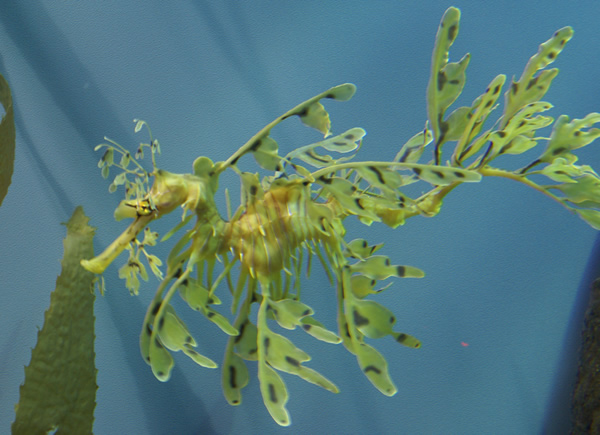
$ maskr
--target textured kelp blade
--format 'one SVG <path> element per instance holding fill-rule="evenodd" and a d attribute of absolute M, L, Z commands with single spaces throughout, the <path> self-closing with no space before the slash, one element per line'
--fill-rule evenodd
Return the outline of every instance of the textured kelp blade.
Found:
<path fill-rule="evenodd" d="M 94 275 L 80 266 L 80 259 L 93 257 L 93 241 L 94 229 L 88 225 L 88 220 L 81 207 L 77 208 L 67 224 L 67 236 L 64 242 L 64 254 L 61 273 L 56 282 L 56 289 L 51 295 L 50 308 L 46 311 L 43 328 L 38 332 L 37 346 L 33 349 L 30 365 L 25 368 L 25 381 L 20 390 L 20 400 L 16 410 L 16 418 L 12 426 L 12 434 L 44 434 L 58 427 L 58 433 L 92 433 L 95 396 L 97 390 L 94 345 L 94 323 L 93 306 L 95 297 L 93 291 Z"/>
<path fill-rule="evenodd" d="M 12 99 L 10 89 L 8 84 L 2 75 L 0 75 L 0 103 L 4 106 L 5 114 L 0 123 L 0 206 L 7 193 L 11 180 L 14 167 L 15 149 L 15 140 L 16 136 L 15 131 L 14 117 Z"/>
<path fill-rule="evenodd" d="M 528 103 L 534 102 L 542 99 L 550 86 L 553 79 L 558 73 L 558 69 L 542 70 L 553 62 L 573 35 L 573 29 L 570 27 L 565 27 L 555 32 L 553 36 L 548 40 L 540 45 L 537 53 L 530 58 L 520 78 L 517 82 L 513 82 L 510 88 L 506 91 L 505 98 L 505 110 L 503 120 L 503 125 L 505 125 L 515 113 Z"/>

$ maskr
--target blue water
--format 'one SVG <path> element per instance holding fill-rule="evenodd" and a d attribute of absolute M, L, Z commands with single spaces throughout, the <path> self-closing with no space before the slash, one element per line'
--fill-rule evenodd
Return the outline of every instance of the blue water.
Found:
<path fill-rule="evenodd" d="M 99 252 L 126 226 L 111 219 L 120 194 L 111 194 L 96 165 L 100 155 L 92 150 L 107 135 L 134 150 L 141 137 L 133 135 L 133 117 L 148 121 L 163 150 L 159 166 L 173 172 L 190 172 L 193 159 L 202 154 L 223 161 L 265 124 L 298 103 L 339 83 L 353 82 L 359 90 L 350 103 L 326 102 L 336 133 L 358 125 L 368 132 L 359 157 L 391 160 L 404 141 L 423 128 L 426 117 L 424 98 L 435 31 L 448 2 L 368 1 L 289 2 L 185 1 L 63 2 L 24 0 L 0 5 L 0 70 L 12 87 L 17 128 L 17 153 L 12 187 L 0 210 L 0 241 L 2 248 L 0 306 L 0 433 L 9 433 L 20 384 L 60 267 L 64 226 L 60 226 L 80 203 L 98 230 L 94 245 Z M 369 228 L 348 220 L 348 240 L 365 235 L 373 242 L 386 242 L 383 252 L 397 263 L 418 266 L 428 274 L 423 280 L 400 280 L 378 298 L 397 314 L 398 329 L 417 336 L 424 343 L 420 350 L 403 349 L 388 338 L 372 343 L 384 354 L 399 391 L 392 399 L 379 394 L 361 374 L 355 359 L 341 346 L 326 345 L 296 332 L 287 335 L 314 357 L 309 364 L 335 382 L 342 392 L 336 396 L 291 376 L 284 376 L 290 393 L 291 428 L 279 428 L 263 406 L 252 364 L 252 378 L 240 407 L 229 407 L 221 392 L 219 371 L 200 368 L 182 355 L 176 355 L 176 368 L 169 383 L 159 383 L 139 355 L 137 341 L 144 313 L 158 283 L 153 278 L 132 298 L 117 277 L 119 261 L 106 272 L 107 295 L 96 300 L 96 358 L 99 371 L 95 434 L 299 433 L 508 434 L 566 433 L 579 316 L 577 293 L 588 288 L 584 274 L 597 232 L 547 198 L 509 180 L 486 180 L 477 185 L 464 185 L 447 197 L 441 214 L 433 219 L 415 217 L 394 231 L 380 224 Z M 577 118 L 600 109 L 598 1 L 571 2 L 454 1 L 462 11 L 461 30 L 450 57 L 456 61 L 468 50 L 472 56 L 461 104 L 469 104 L 498 73 L 519 77 L 528 58 L 560 27 L 573 25 L 575 35 L 555 64 L 562 70 L 545 99 L 554 103 L 552 117 L 565 113 Z M 303 296 L 329 328 L 335 328 L 334 293 L 315 261 L 312 277 L 305 282 Z M 179 310 L 200 344 L 201 352 L 220 362 L 226 336 L 183 305 Z M 318 134 L 292 119 L 272 133 L 285 151 L 319 140 Z M 600 168 L 598 145 L 579 151 L 580 162 Z M 235 176 L 221 179 L 220 206 L 225 211 L 222 189 L 228 186 L 237 205 L 239 184 Z M 522 167 L 538 156 L 534 154 L 506 161 L 512 167 Z M 163 234 L 179 217 L 155 228 Z M 256 170 L 248 158 L 239 167 Z"/>

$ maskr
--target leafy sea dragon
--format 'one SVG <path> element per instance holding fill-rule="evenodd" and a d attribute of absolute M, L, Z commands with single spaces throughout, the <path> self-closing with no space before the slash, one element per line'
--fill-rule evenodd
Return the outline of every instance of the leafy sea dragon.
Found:
<path fill-rule="evenodd" d="M 386 288 L 378 283 L 391 277 L 424 277 L 424 273 L 415 267 L 396 264 L 376 251 L 383 245 L 372 245 L 362 238 L 346 242 L 344 220 L 353 215 L 366 225 L 379 221 L 395 229 L 411 216 L 436 216 L 446 195 L 464 182 L 478 182 L 484 177 L 504 177 L 527 185 L 569 208 L 596 229 L 600 229 L 600 178 L 589 165 L 578 165 L 573 150 L 592 143 L 600 134 L 598 112 L 576 120 L 562 114 L 557 120 L 543 114 L 553 106 L 542 99 L 559 70 L 548 68 L 574 33 L 570 27 L 559 29 L 530 59 L 518 81 L 513 80 L 504 94 L 504 107 L 498 120 L 487 130 L 483 130 L 490 115 L 496 110 L 506 76 L 498 75 L 472 104 L 445 114 L 463 90 L 469 54 L 457 62 L 449 62 L 449 50 L 458 35 L 460 11 L 450 7 L 441 20 L 433 51 L 431 76 L 427 90 L 428 124 L 405 143 L 392 161 L 353 161 L 366 132 L 357 127 L 331 137 L 329 115 L 320 101 L 329 99 L 347 102 L 355 92 L 354 84 L 338 85 L 294 107 L 268 124 L 226 160 L 214 163 L 207 156 L 195 159 L 192 174 L 173 174 L 157 167 L 155 159 L 161 148 L 144 121 L 135 120 L 135 132 L 147 128 L 151 140 L 141 143 L 134 156 L 112 139 L 96 148 L 106 149 L 99 163 L 105 179 L 111 166 L 121 170 L 108 188 L 111 192 L 124 184 L 126 197 L 115 210 L 115 219 L 132 218 L 133 222 L 101 255 L 81 262 L 86 269 L 99 275 L 126 249 L 129 260 L 118 270 L 130 292 L 137 294 L 141 279 L 149 279 L 142 256 L 161 283 L 145 317 L 140 340 L 141 353 L 159 381 L 168 381 L 174 362 L 171 352 L 181 351 L 203 367 L 215 368 L 218 364 L 195 350 L 197 343 L 169 301 L 176 293 L 229 336 L 222 368 L 222 385 L 226 399 L 233 405 L 241 404 L 241 390 L 250 381 L 246 360 L 257 361 L 261 393 L 271 417 L 283 427 L 291 423 L 285 406 L 289 395 L 279 372 L 291 373 L 335 393 L 339 389 L 321 374 L 304 365 L 311 357 L 271 328 L 276 323 L 284 329 L 300 328 L 321 341 L 343 344 L 357 359 L 361 370 L 378 390 L 391 397 L 397 390 L 388 373 L 386 359 L 365 340 L 389 336 L 406 347 L 419 348 L 421 343 L 411 335 L 393 330 L 396 320 L 391 310 L 368 298 Z M 301 266 L 316 256 L 336 289 L 338 334 L 326 329 L 306 302 L 310 295 L 301 295 Z M 293 116 L 324 134 L 325 139 L 280 156 L 277 143 L 269 134 L 276 125 Z M 183 207 L 183 219 L 163 237 L 164 241 L 186 228 L 166 259 L 166 275 L 161 272 L 162 260 L 146 250 L 156 244 L 158 235 L 148 228 L 149 223 Z M 241 204 L 232 216 L 221 217 L 214 202 L 220 174 L 229 169 L 240 175 L 242 190 Z M 523 169 L 512 171 L 490 166 L 497 156 L 524 153 L 542 143 L 546 146 L 539 156 Z M 214 307 L 221 303 L 215 292 L 225 285 L 232 295 L 233 324 Z M 253 155 L 260 167 L 273 173 L 260 179 L 258 174 L 243 172 L 237 165 L 245 155 Z M 419 197 L 410 197 L 400 189 L 415 182 L 427 183 L 432 186 Z M 146 150 L 151 152 L 153 171 L 146 171 L 140 162 Z M 449 162 L 442 162 L 442 148 L 453 141 L 454 149 Z M 433 159 L 422 163 L 425 147 L 433 142 Z M 538 130 L 553 125 L 549 139 L 538 135 Z M 543 175 L 552 183 L 539 184 L 531 178 Z M 254 303 L 259 304 L 256 319 L 250 313 Z"/>

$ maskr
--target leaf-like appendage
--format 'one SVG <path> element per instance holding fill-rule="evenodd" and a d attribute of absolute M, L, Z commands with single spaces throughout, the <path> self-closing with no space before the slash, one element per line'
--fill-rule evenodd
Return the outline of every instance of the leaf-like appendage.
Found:
<path fill-rule="evenodd" d="M 551 137 L 544 152 L 538 160 L 550 163 L 557 157 L 565 157 L 571 164 L 577 160 L 575 156 L 570 153 L 570 151 L 588 145 L 600 136 L 600 128 L 591 128 L 595 124 L 600 123 L 600 113 L 591 113 L 582 119 L 574 119 L 570 121 L 568 115 L 561 115 L 555 122 Z"/>
<path fill-rule="evenodd" d="M 352 152 L 358 148 L 358 143 L 365 136 L 366 132 L 361 128 L 353 128 L 341 134 L 313 144 L 297 148 L 286 156 L 286 160 L 290 160 L 296 158 L 315 167 L 320 168 L 344 161 L 346 161 L 350 158 L 344 158 L 335 160 L 329 155 L 318 154 L 315 150 L 315 148 L 321 147 L 329 151 L 344 153 Z"/>
<path fill-rule="evenodd" d="M 411 266 L 397 265 L 392 265 L 388 256 L 374 255 L 362 261 L 360 261 L 350 266 L 350 270 L 353 272 L 360 273 L 369 278 L 379 280 L 385 279 L 390 277 L 413 278 L 421 278 L 425 276 L 423 271 L 417 268 Z"/>
<path fill-rule="evenodd" d="M 228 352 L 225 357 L 222 375 L 222 384 L 225 397 L 229 404 L 234 405 L 239 405 L 241 402 L 241 391 L 248 383 L 250 378 L 246 365 L 241 357 L 231 352 Z"/>
<path fill-rule="evenodd" d="M 553 62 L 573 35 L 573 29 L 570 27 L 565 27 L 555 32 L 550 39 L 540 45 L 537 53 L 530 58 L 520 78 L 517 82 L 513 81 L 510 87 L 505 94 L 505 105 L 502 126 L 506 125 L 511 118 L 516 113 L 524 106 L 532 102 L 541 100 L 550 86 L 552 81 L 558 73 L 558 69 L 551 69 L 542 71 L 536 75 L 536 72 L 542 70 Z"/>
<path fill-rule="evenodd" d="M 465 83 L 465 71 L 470 59 L 469 53 L 456 63 L 449 63 L 449 50 L 458 35 L 460 16 L 460 10 L 451 6 L 445 13 L 440 23 L 436 37 L 432 58 L 432 68 L 427 90 L 427 111 L 436 146 L 436 163 L 439 163 L 440 146 L 446 141 L 445 135 L 449 128 L 443 118 L 446 110 L 456 99 L 462 91 Z"/>
<path fill-rule="evenodd" d="M 397 393 L 397 389 L 389 375 L 387 362 L 383 356 L 374 348 L 364 343 L 360 343 L 356 351 L 357 358 L 361 369 L 372 384 L 383 394 L 388 396 L 392 396 Z"/>

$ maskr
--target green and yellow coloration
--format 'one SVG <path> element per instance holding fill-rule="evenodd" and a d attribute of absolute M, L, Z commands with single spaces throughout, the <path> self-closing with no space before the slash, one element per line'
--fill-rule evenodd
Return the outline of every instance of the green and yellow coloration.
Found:
<path fill-rule="evenodd" d="M 115 218 L 134 218 L 133 222 L 102 254 L 81 264 L 93 273 L 101 273 L 124 249 L 129 252 L 128 261 L 119 271 L 131 293 L 138 293 L 139 278 L 148 276 L 139 254 L 143 254 L 161 283 L 146 315 L 140 341 L 142 355 L 159 381 L 168 381 L 174 362 L 170 351 L 182 351 L 200 365 L 212 368 L 218 364 L 194 351 L 197 343 L 170 303 L 176 293 L 229 336 L 222 368 L 223 394 L 232 406 L 241 403 L 241 391 L 250 379 L 245 360 L 257 360 L 262 399 L 274 420 L 283 427 L 291 423 L 285 406 L 289 395 L 278 371 L 288 372 L 335 393 L 339 390 L 330 380 L 304 365 L 311 357 L 269 326 L 272 319 L 284 329 L 300 328 L 321 341 L 342 344 L 356 356 L 361 370 L 381 393 L 392 396 L 397 390 L 388 373 L 386 359 L 365 341 L 389 335 L 404 346 L 420 348 L 418 339 L 392 329 L 397 319 L 389 309 L 367 297 L 382 290 L 377 283 L 390 277 L 424 277 L 424 272 L 412 266 L 394 265 L 388 257 L 374 254 L 380 247 L 361 239 L 345 242 L 344 219 L 353 215 L 367 225 L 379 221 L 395 229 L 413 215 L 434 216 L 439 212 L 444 196 L 464 182 L 478 182 L 487 175 L 512 179 L 540 191 L 576 213 L 595 228 L 600 229 L 600 177 L 588 166 L 578 166 L 572 150 L 590 144 L 600 133 L 593 125 L 600 122 L 600 113 L 571 121 L 564 115 L 555 120 L 541 114 L 553 106 L 541 100 L 558 70 L 547 69 L 573 34 L 569 27 L 557 31 L 530 60 L 522 76 L 506 90 L 504 112 L 491 129 L 480 131 L 497 104 L 506 76 L 498 75 L 470 107 L 460 107 L 446 117 L 445 113 L 463 90 L 469 55 L 455 63 L 448 61 L 448 52 L 458 33 L 460 10 L 450 7 L 442 19 L 434 48 L 432 71 L 427 93 L 429 126 L 414 136 L 402 147 L 393 161 L 351 161 L 366 132 L 357 127 L 330 138 L 330 120 L 321 100 L 349 100 L 356 90 L 353 84 L 338 85 L 298 105 L 264 127 L 226 161 L 214 163 L 206 156 L 195 159 L 192 174 L 173 174 L 157 168 L 154 156 L 161 151 L 156 139 L 140 145 L 134 158 L 116 142 L 98 145 L 106 150 L 99 164 L 106 178 L 112 165 L 121 169 L 108 190 L 125 184 L 126 196 L 115 212 Z M 338 334 L 327 330 L 301 298 L 300 270 L 304 254 L 316 255 L 337 290 Z M 269 136 L 272 128 L 293 115 L 325 135 L 324 141 L 301 147 L 282 157 L 278 153 L 278 144 Z M 145 251 L 158 237 L 146 225 L 181 206 L 184 218 L 162 240 L 188 227 L 167 257 L 165 276 L 160 270 L 161 260 Z M 243 202 L 227 221 L 219 215 L 214 201 L 220 174 L 229 168 L 240 176 Z M 541 156 L 521 170 L 509 171 L 489 165 L 502 154 L 522 154 L 542 141 L 548 143 Z M 233 324 L 214 308 L 221 303 L 215 292 L 222 283 L 232 294 Z M 246 154 L 252 154 L 261 167 L 275 174 L 265 177 L 241 171 L 237 165 Z M 399 189 L 420 180 L 433 186 L 419 197 L 411 198 Z M 153 172 L 147 172 L 138 162 L 147 147 L 152 154 Z M 443 145 L 456 142 L 450 163 L 441 164 Z M 420 163 L 426 145 L 434 142 L 433 161 Z M 532 181 L 531 176 L 544 175 L 558 184 L 542 185 Z M 538 129 L 554 124 L 550 139 L 537 136 Z M 258 303 L 256 319 L 251 319 L 251 306 Z M 136 132 L 148 125 L 136 119 Z M 115 153 L 122 155 L 118 164 L 114 159 Z M 143 241 L 136 238 L 144 230 Z"/>

